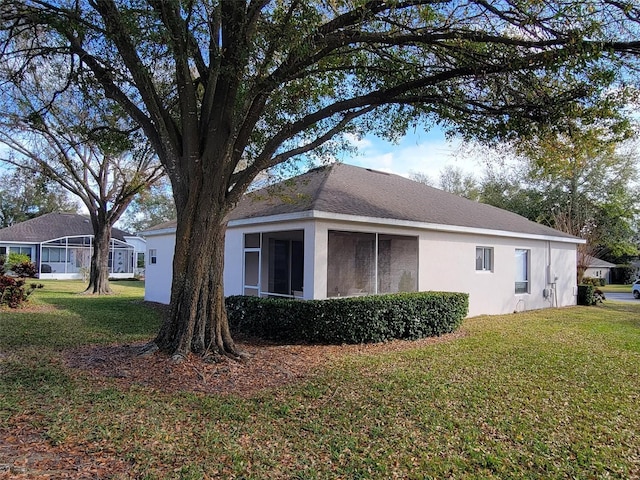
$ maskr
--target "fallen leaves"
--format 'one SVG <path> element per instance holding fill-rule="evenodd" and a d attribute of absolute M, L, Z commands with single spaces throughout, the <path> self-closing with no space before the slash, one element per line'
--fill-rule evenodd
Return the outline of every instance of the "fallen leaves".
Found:
<path fill-rule="evenodd" d="M 320 368 L 346 355 L 373 355 L 416 348 L 460 337 L 464 333 L 456 333 L 441 337 L 410 341 L 395 341 L 379 344 L 347 345 L 283 345 L 252 341 L 237 342 L 239 348 L 251 355 L 243 361 L 226 360 L 221 363 L 208 363 L 198 356 L 190 355 L 181 363 L 172 362 L 168 356 L 160 353 L 145 356 L 137 355 L 145 344 L 113 345 L 94 345 L 68 350 L 63 353 L 64 363 L 72 375 L 76 375 L 98 387 L 116 384 L 118 388 L 125 389 L 138 386 L 164 393 L 192 392 L 207 395 L 234 395 L 248 397 L 265 390 L 274 389 L 307 378 Z M 0 430 L 0 480 L 21 480 L 130 478 L 134 466 L 115 452 L 86 445 L 78 445 L 68 441 L 52 442 L 37 424 L 38 412 L 27 412 L 11 417 L 11 424 Z"/>
<path fill-rule="evenodd" d="M 178 363 L 172 362 L 168 356 L 161 353 L 143 356 L 138 355 L 144 344 L 97 346 L 89 346 L 67 351 L 65 355 L 67 366 L 80 371 L 96 382 L 114 381 L 124 389 L 133 385 L 147 387 L 164 393 L 181 392 L 199 392 L 208 394 L 250 396 L 260 391 L 279 387 L 307 377 L 318 368 L 340 357 L 348 355 L 371 355 L 414 348 L 459 337 L 464 334 L 460 332 L 440 337 L 411 341 L 394 341 L 377 344 L 343 345 L 286 345 L 267 343 L 259 341 L 242 341 L 237 343 L 240 349 L 250 355 L 243 361 L 224 360 L 221 364 L 204 362 L 200 356 L 190 355 Z"/>

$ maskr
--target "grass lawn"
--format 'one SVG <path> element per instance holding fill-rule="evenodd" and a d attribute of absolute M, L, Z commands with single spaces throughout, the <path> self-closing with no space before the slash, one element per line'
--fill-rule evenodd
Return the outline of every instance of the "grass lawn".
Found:
<path fill-rule="evenodd" d="M 597 287 L 601 290 L 606 293 L 608 292 L 625 293 L 629 293 L 631 292 L 632 284 L 624 285 L 611 284 L 601 287 Z"/>
<path fill-rule="evenodd" d="M 463 337 L 425 347 L 377 355 L 350 355 L 331 362 L 307 380 L 247 397 L 180 393 L 160 393 L 140 384 L 123 388 L 113 379 L 89 380 L 80 372 L 63 365 L 64 351 L 87 344 L 127 343 L 151 338 L 159 326 L 159 314 L 142 303 L 142 286 L 136 282 L 114 282 L 115 296 L 96 298 L 76 295 L 83 284 L 71 282 L 46 282 L 46 288 L 34 293 L 34 308 L 23 311 L 0 310 L 0 478 L 40 478 L 192 479 L 211 478 L 276 479 L 454 478 L 458 479 L 553 478 L 640 478 L 640 305 L 609 302 L 597 307 L 579 307 L 468 319 L 463 323 Z M 26 439 L 31 443 L 27 453 L 15 446 Z M 51 471 L 42 470 L 48 460 Z"/>

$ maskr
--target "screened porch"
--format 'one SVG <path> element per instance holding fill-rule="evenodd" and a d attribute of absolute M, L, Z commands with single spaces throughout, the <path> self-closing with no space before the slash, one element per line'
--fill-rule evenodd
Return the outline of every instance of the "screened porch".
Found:
<path fill-rule="evenodd" d="M 244 234 L 243 267 L 243 295 L 267 297 L 301 298 L 303 294 L 304 260 L 304 230 L 299 230 L 288 231 L 253 233 Z"/>
<path fill-rule="evenodd" d="M 86 275 L 90 271 L 91 258 L 93 251 L 93 236 L 68 236 L 41 243 L 39 266 L 40 278 L 48 278 L 49 275 L 54 276 L 66 275 L 70 278 Z M 134 247 L 122 241 L 115 239 L 111 239 L 109 251 L 109 259 L 108 263 L 110 275 L 118 276 L 123 275 L 132 276 L 136 265 L 134 251 Z"/>

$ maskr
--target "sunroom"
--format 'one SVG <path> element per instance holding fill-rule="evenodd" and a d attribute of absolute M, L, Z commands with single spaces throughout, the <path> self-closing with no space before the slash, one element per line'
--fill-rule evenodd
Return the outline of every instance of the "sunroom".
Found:
<path fill-rule="evenodd" d="M 79 278 L 87 275 L 90 269 L 93 246 L 93 236 L 66 236 L 41 243 L 39 266 L 40 278 L 46 279 L 51 278 Z M 111 238 L 109 250 L 109 275 L 115 278 L 132 276 L 136 267 L 134 247 L 120 240 Z"/>

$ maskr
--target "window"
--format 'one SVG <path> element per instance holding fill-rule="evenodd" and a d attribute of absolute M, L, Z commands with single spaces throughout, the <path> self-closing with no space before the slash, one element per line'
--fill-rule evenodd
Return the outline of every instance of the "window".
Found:
<path fill-rule="evenodd" d="M 410 292 L 417 290 L 418 268 L 418 237 L 330 230 L 328 234 L 327 279 L 327 297 L 346 296 L 353 296 L 382 293 Z"/>
<path fill-rule="evenodd" d="M 244 254 L 243 293 L 247 296 L 260 296 L 261 284 L 260 280 L 261 276 L 261 233 L 244 234 Z"/>
<path fill-rule="evenodd" d="M 136 264 L 137 268 L 144 268 L 145 266 L 145 254 L 142 252 L 138 252 L 137 255 L 137 262 Z"/>
<path fill-rule="evenodd" d="M 0 247 L 0 255 L 4 256 L 5 254 L 6 256 L 6 247 Z"/>
<path fill-rule="evenodd" d="M 157 262 L 157 250 L 155 249 L 150 249 L 149 252 L 149 263 L 152 264 L 156 264 Z"/>
<path fill-rule="evenodd" d="M 487 247 L 476 247 L 476 271 L 493 271 L 493 248 Z"/>
<path fill-rule="evenodd" d="M 9 249 L 9 253 L 21 254 L 26 255 L 31 259 L 32 257 L 32 251 L 31 247 L 10 247 Z"/>
<path fill-rule="evenodd" d="M 515 251 L 516 268 L 515 289 L 515 293 L 518 294 L 529 293 L 529 250 L 517 249 Z"/>
<path fill-rule="evenodd" d="M 57 247 L 42 247 L 41 253 L 43 258 L 41 258 L 42 262 L 46 262 L 57 263 L 65 261 L 65 250 Z"/>

